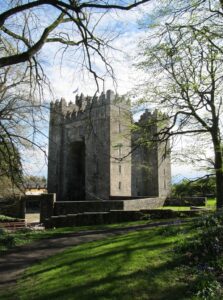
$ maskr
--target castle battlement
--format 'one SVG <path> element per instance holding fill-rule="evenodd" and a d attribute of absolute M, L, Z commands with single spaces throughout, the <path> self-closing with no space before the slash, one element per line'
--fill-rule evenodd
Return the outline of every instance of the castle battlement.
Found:
<path fill-rule="evenodd" d="M 89 117 L 89 113 L 91 113 L 91 116 L 94 117 L 94 115 L 100 115 L 100 110 L 104 113 L 107 105 L 112 105 L 117 106 L 129 110 L 129 103 L 126 101 L 125 103 L 119 95 L 114 93 L 112 90 L 109 90 L 105 93 L 101 92 L 100 96 L 84 96 L 82 92 L 80 95 L 76 95 L 75 102 L 67 102 L 64 98 L 58 99 L 54 102 L 51 102 L 50 111 L 51 109 L 51 114 L 54 114 L 54 118 L 62 119 L 68 122 L 81 120 L 87 117 Z"/>
<path fill-rule="evenodd" d="M 78 111 L 79 110 L 85 111 L 84 110 L 89 107 L 112 103 L 113 100 L 118 97 L 112 90 L 107 90 L 106 94 L 102 92 L 99 96 L 84 96 L 82 92 L 80 95 L 76 95 L 75 99 L 75 103 L 71 101 L 68 104 L 64 98 L 61 98 L 59 101 L 58 98 L 55 102 L 51 102 L 51 108 L 55 110 L 59 110 L 67 112 L 67 111 L 72 112 L 74 110 Z"/>

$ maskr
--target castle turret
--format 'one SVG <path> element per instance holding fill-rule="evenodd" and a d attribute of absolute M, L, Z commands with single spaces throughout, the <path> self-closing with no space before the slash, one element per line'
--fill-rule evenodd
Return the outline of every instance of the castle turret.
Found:
<path fill-rule="evenodd" d="M 158 119 L 158 112 L 156 109 L 153 113 L 146 109 L 136 124 L 139 128 L 133 134 L 132 138 L 134 151 L 132 157 L 132 192 L 133 196 L 141 196 L 162 197 L 166 198 L 170 193 L 171 172 L 169 147 L 166 143 L 157 141 L 158 126 L 165 126 L 163 121 L 161 125 Z"/>

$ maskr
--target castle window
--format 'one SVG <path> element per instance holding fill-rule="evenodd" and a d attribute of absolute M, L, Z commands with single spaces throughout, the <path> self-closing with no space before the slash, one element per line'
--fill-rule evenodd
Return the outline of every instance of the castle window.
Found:
<path fill-rule="evenodd" d="M 119 174 L 121 174 L 121 165 L 119 165 Z"/>
<path fill-rule="evenodd" d="M 119 121 L 118 127 L 118 131 L 120 134 L 121 130 L 121 125 Z"/>
<path fill-rule="evenodd" d="M 123 156 L 122 155 L 122 150 L 121 146 L 119 146 L 118 151 L 119 157 Z"/>
<path fill-rule="evenodd" d="M 118 186 L 120 191 L 121 189 L 121 182 L 120 181 Z"/>

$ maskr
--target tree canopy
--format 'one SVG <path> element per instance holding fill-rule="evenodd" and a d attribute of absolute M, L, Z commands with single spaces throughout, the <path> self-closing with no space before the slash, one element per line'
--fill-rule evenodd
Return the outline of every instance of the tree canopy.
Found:
<path fill-rule="evenodd" d="M 219 33 L 222 29 L 222 11 L 221 3 L 217 1 L 203 1 L 187 2 L 187 8 L 180 5 L 173 6 L 176 3 L 171 1 L 172 5 L 170 11 L 172 10 L 171 14 L 167 13 L 162 16 L 165 21 L 157 24 L 149 33 L 148 38 L 141 43 L 141 62 L 137 65 L 148 74 L 148 79 L 144 84 L 145 100 L 156 105 L 166 112 L 166 119 L 170 124 L 165 128 L 161 128 L 157 135 L 158 139 L 164 141 L 172 137 L 183 136 L 190 136 L 195 142 L 201 138 L 213 151 L 213 169 L 216 175 L 217 203 L 218 207 L 223 207 L 223 165 L 222 142 L 222 125 L 221 121 L 223 112 L 222 99 L 223 68 L 222 61 L 222 38 L 220 38 Z M 201 11 L 206 12 L 201 15 Z M 160 121 L 165 120 L 161 117 Z"/>
<path fill-rule="evenodd" d="M 51 86 L 46 71 L 49 61 L 49 57 L 55 58 L 60 56 L 61 66 L 66 54 L 69 58 L 69 64 L 76 68 L 86 70 L 94 78 L 97 92 L 99 88 L 98 81 L 103 79 L 102 73 L 114 77 L 112 65 L 107 57 L 107 53 L 111 46 L 110 43 L 118 34 L 109 29 L 109 19 L 106 23 L 106 18 L 109 12 L 114 10 L 127 11 L 145 3 L 151 0 L 128 1 L 80 1 L 34 0 L 30 1 L 24 0 L 2 0 L 0 10 L 0 134 L 1 142 L 11 143 L 11 147 L 17 146 L 18 151 L 23 152 L 24 148 L 33 146 L 43 150 L 44 155 L 46 154 L 45 143 L 43 143 L 47 133 L 40 129 L 39 124 L 46 119 L 46 111 L 44 101 L 52 96 Z M 96 61 L 102 65 L 99 69 Z M 102 21 L 106 25 L 100 27 Z M 53 50 L 48 45 L 54 45 Z M 103 72 L 98 71 L 103 68 Z"/>

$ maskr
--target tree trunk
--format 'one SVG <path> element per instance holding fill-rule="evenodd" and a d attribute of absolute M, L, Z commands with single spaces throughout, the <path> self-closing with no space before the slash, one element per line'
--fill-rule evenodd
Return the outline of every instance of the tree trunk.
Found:
<path fill-rule="evenodd" d="M 223 160 L 221 148 L 221 144 L 219 140 L 217 142 L 216 140 L 214 144 L 215 158 L 215 165 L 216 183 L 216 193 L 217 205 L 217 209 L 223 208 Z"/>

